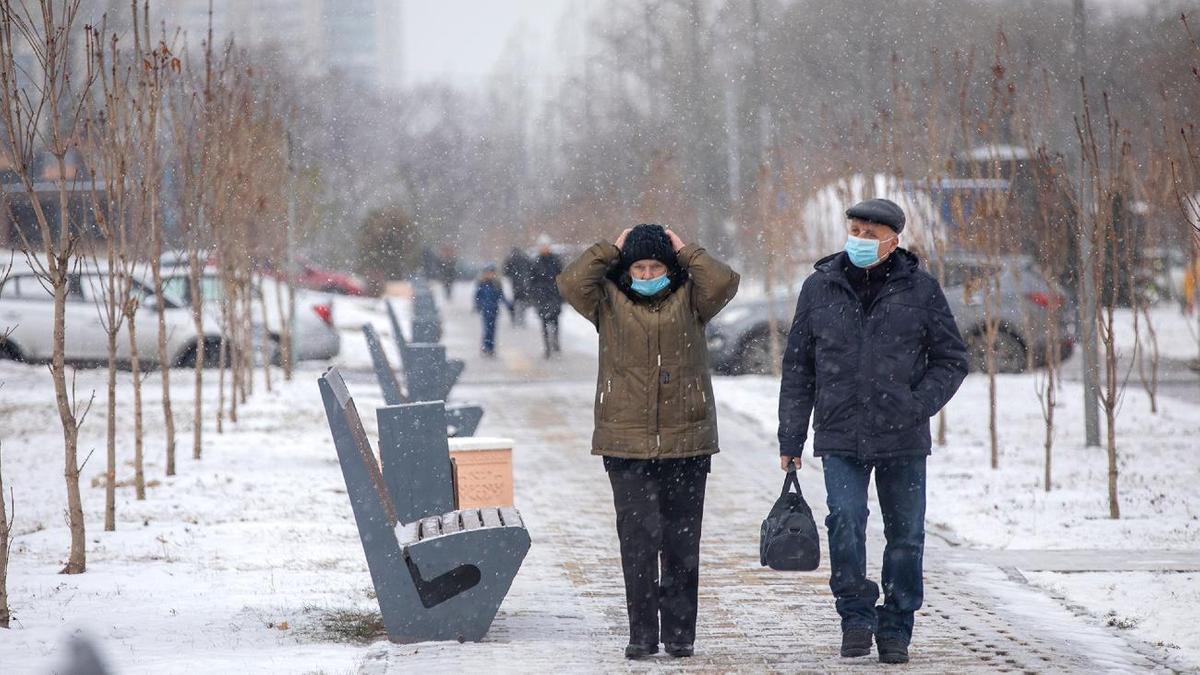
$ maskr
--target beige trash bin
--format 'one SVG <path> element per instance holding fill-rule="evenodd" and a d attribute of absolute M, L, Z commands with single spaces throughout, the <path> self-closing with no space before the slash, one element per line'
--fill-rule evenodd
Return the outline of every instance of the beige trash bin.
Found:
<path fill-rule="evenodd" d="M 512 461 L 513 440 L 508 438 L 470 437 L 468 438 L 448 438 L 450 454 L 454 468 L 454 478 L 457 509 L 463 509 L 496 506 L 512 506 L 514 499 Z"/>

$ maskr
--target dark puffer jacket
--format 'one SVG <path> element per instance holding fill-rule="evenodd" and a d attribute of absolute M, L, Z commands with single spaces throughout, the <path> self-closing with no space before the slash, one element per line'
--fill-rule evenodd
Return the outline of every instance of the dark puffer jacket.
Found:
<path fill-rule="evenodd" d="M 931 444 L 929 420 L 951 399 L 967 373 L 967 350 L 937 280 L 919 268 L 918 258 L 902 248 L 891 254 L 897 257 L 890 277 L 865 311 L 845 275 L 846 255 L 840 252 L 816 262 L 815 271 L 803 284 L 785 352 L 779 406 L 780 455 L 800 456 L 807 436 L 810 414 L 813 418 L 814 455 L 849 455 L 865 461 L 930 454 Z"/>

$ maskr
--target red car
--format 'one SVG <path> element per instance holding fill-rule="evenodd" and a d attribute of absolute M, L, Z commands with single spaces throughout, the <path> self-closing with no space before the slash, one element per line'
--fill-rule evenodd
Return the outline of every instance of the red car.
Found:
<path fill-rule="evenodd" d="M 318 267 L 307 261 L 299 261 L 300 270 L 295 281 L 299 286 L 316 290 L 323 292 L 354 296 L 362 296 L 367 294 L 364 281 L 356 276 Z"/>

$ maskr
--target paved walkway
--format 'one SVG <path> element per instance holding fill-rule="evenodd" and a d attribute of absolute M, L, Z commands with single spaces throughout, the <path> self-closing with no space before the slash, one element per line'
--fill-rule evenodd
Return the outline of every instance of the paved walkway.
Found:
<path fill-rule="evenodd" d="M 499 358 L 485 361 L 476 355 L 477 325 L 465 309 L 465 291 L 459 287 L 459 301 L 446 313 L 446 343 L 451 354 L 468 358 L 467 374 L 455 395 L 482 403 L 487 411 L 479 434 L 514 437 L 517 503 L 531 531 L 534 545 L 485 643 L 374 644 L 363 664 L 363 672 L 435 672 L 488 669 L 550 672 L 681 669 L 708 671 L 842 672 L 880 667 L 874 656 L 849 661 L 838 656 L 839 624 L 827 586 L 828 567 L 809 573 L 782 573 L 760 568 L 757 558 L 758 525 L 778 492 L 781 479 L 773 454 L 773 439 L 728 409 L 719 411 L 723 452 L 715 458 L 709 484 L 702 548 L 700 615 L 695 658 L 676 661 L 662 655 L 636 663 L 621 658 L 627 629 L 611 495 L 600 461 L 588 455 L 595 370 L 594 348 L 564 334 L 565 355 L 549 362 L 541 360 L 537 329 L 501 326 Z M 1083 619 L 1005 571 L 1006 561 L 973 555 L 930 536 L 927 547 L 926 602 L 918 617 L 908 672 L 1079 672 L 1153 670 L 1161 667 L 1123 636 Z M 820 519 L 824 512 L 824 492 L 818 466 L 801 471 L 803 491 Z M 882 526 L 874 516 L 869 547 L 876 579 L 882 550 Z"/>

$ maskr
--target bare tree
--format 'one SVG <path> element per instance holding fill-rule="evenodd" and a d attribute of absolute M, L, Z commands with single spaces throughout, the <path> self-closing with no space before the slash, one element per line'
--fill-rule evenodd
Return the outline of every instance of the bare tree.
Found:
<path fill-rule="evenodd" d="M 122 63 L 116 35 L 108 32 L 106 19 L 97 27 L 89 27 L 86 34 L 88 50 L 87 66 L 91 77 L 99 88 L 98 94 L 87 98 L 86 132 L 81 149 L 93 177 L 90 182 L 89 197 L 97 228 L 104 241 L 105 259 L 101 262 L 98 245 L 91 247 L 91 258 L 94 274 L 89 276 L 100 321 L 106 336 L 107 358 L 106 418 L 105 531 L 115 531 L 116 449 L 116 385 L 118 362 L 118 341 L 126 316 L 125 304 L 133 301 L 134 296 L 128 267 L 122 261 L 127 259 L 127 252 L 118 247 L 127 241 L 125 231 L 128 224 L 128 174 L 132 153 L 129 112 L 128 67 Z"/>
<path fill-rule="evenodd" d="M 73 222 L 69 205 L 73 172 L 68 170 L 67 159 L 81 130 L 82 104 L 92 83 L 86 78 L 73 79 L 68 76 L 72 58 L 70 38 L 79 9 L 79 0 L 0 0 L 0 122 L 4 135 L 3 151 L 18 177 L 32 206 L 41 249 L 37 252 L 21 226 L 17 227 L 29 265 L 54 298 L 54 324 L 50 370 L 64 442 L 64 475 L 67 491 L 67 510 L 71 536 L 70 552 L 63 573 L 74 574 L 86 571 L 86 536 L 79 482 L 78 429 L 86 417 L 87 405 L 81 406 L 68 382 L 65 365 L 65 312 L 71 276 L 77 264 L 81 224 Z M 35 186 L 34 158 L 43 147 L 55 161 L 52 174 L 57 194 L 57 214 L 48 210 Z M 33 72 L 28 71 L 16 54 L 25 48 L 33 52 Z"/>
<path fill-rule="evenodd" d="M 8 602 L 7 577 L 11 548 L 11 535 L 15 514 L 15 502 L 10 489 L 9 500 L 12 504 L 13 513 L 9 513 L 9 508 L 6 504 L 6 500 L 4 486 L 2 461 L 0 461 L 0 628 L 10 628 L 11 613 Z M 2 460 L 2 452 L 0 452 L 0 460 Z"/>
<path fill-rule="evenodd" d="M 1116 305 L 1122 279 L 1119 274 L 1105 274 L 1105 260 L 1116 256 L 1119 249 L 1117 229 L 1112 206 L 1123 192 L 1122 167 L 1132 150 L 1126 135 L 1112 113 L 1107 93 L 1103 94 L 1103 126 L 1099 128 L 1094 120 L 1085 82 L 1081 80 L 1083 92 L 1083 115 L 1076 118 L 1077 134 L 1084 160 L 1083 169 L 1088 172 L 1095 192 L 1081 198 L 1094 200 L 1099 208 L 1077 210 L 1084 215 L 1078 219 L 1084 235 L 1091 240 L 1093 253 L 1097 258 L 1094 278 L 1097 290 L 1097 330 L 1103 349 L 1104 379 L 1099 397 L 1106 419 L 1106 445 L 1108 464 L 1108 497 L 1110 518 L 1120 518 L 1118 487 L 1118 452 L 1116 436 L 1116 417 L 1125 382 L 1118 371 L 1118 348 L 1114 326 Z"/>
<path fill-rule="evenodd" d="M 6 504 L 3 475 L 2 458 L 2 452 L 0 452 L 0 628 L 9 628 L 11 617 L 11 613 L 8 602 L 7 581 L 8 564 L 11 547 L 11 534 L 14 515 L 9 513 L 9 508 Z M 3 294 L 3 289 L 12 265 L 11 260 L 0 270 L 0 298 Z M 6 340 L 11 330 L 7 327 L 0 334 L 0 345 Z M 11 509 L 15 511 L 15 500 Z M 0 390 L 4 384 L 0 382 Z"/>
<path fill-rule="evenodd" d="M 153 283 L 158 324 L 157 354 L 161 380 L 161 400 L 165 425 L 166 447 L 166 476 L 175 475 L 175 429 L 170 390 L 170 370 L 172 365 L 167 350 L 166 305 L 163 299 L 161 260 L 164 248 L 160 195 L 162 183 L 159 125 L 164 95 L 169 77 L 178 70 L 178 62 L 163 39 L 156 46 L 151 36 L 149 1 L 144 1 L 140 13 L 137 0 L 130 0 L 131 22 L 135 57 L 141 61 L 142 67 L 136 69 L 137 104 L 135 118 L 141 155 L 141 170 L 138 175 L 138 214 L 146 224 L 149 236 L 149 260 Z"/>

